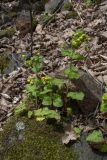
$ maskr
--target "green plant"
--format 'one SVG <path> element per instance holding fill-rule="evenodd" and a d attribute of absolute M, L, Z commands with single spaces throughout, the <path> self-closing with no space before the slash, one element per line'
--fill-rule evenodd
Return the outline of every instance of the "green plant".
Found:
<path fill-rule="evenodd" d="M 82 43 L 88 41 L 89 37 L 88 36 L 84 31 L 79 30 L 75 32 L 71 41 L 72 47 L 75 49 L 79 47 Z"/>
<path fill-rule="evenodd" d="M 99 143 L 104 141 L 103 135 L 101 131 L 99 130 L 95 130 L 87 136 L 86 140 L 91 143 Z"/>
<path fill-rule="evenodd" d="M 102 102 L 100 107 L 100 111 L 103 112 L 107 112 L 107 93 L 104 93 L 102 97 Z"/>
<path fill-rule="evenodd" d="M 89 5 L 95 4 L 100 2 L 102 0 L 84 0 L 88 6 Z"/>
<path fill-rule="evenodd" d="M 69 116 L 71 116 L 73 112 L 71 106 L 67 106 L 67 102 L 71 100 L 69 99 L 75 100 L 82 101 L 84 97 L 84 93 L 80 92 L 72 91 L 68 89 L 66 84 L 66 80 L 65 80 L 61 78 L 56 78 L 48 75 L 44 76 L 39 76 L 41 75 L 40 72 L 42 71 L 43 65 L 42 66 L 43 61 L 43 57 L 39 54 L 36 55 L 31 58 L 31 59 L 26 61 L 26 65 L 32 69 L 32 71 L 36 73 L 36 77 L 29 77 L 28 79 L 28 83 L 26 86 L 26 92 L 30 100 L 35 100 L 35 107 L 32 109 L 28 109 L 28 118 L 37 117 L 35 118 L 39 121 L 50 118 L 58 120 L 62 120 L 64 115 Z M 80 76 L 78 68 L 73 65 L 73 61 L 74 61 L 84 60 L 84 57 L 78 53 L 72 50 L 68 49 L 62 49 L 62 51 L 61 51 L 63 56 L 67 56 L 71 59 L 69 68 L 65 70 L 64 74 L 67 76 L 69 82 L 70 81 L 76 79 L 78 79 Z M 17 107 L 16 112 L 24 111 L 22 110 L 26 108 L 21 107 L 19 110 Z"/>
<path fill-rule="evenodd" d="M 18 105 L 15 110 L 15 114 L 17 115 L 21 114 L 22 115 L 27 112 L 26 102 L 24 101 Z"/>
<path fill-rule="evenodd" d="M 56 118 L 54 119 L 58 120 L 60 119 L 60 115 L 58 109 L 59 107 L 60 109 L 63 105 L 63 103 L 61 93 L 61 89 L 64 85 L 64 80 L 59 79 L 48 76 L 44 76 L 46 77 L 32 78 L 28 79 L 29 84 L 27 84 L 26 89 L 26 91 L 31 98 L 32 99 L 36 98 L 37 100 L 37 110 L 35 110 L 34 115 L 35 117 L 36 115 L 36 119 L 40 121 L 41 120 L 43 120 L 47 118 Z M 40 103 L 40 107 L 38 107 L 39 105 Z"/>
<path fill-rule="evenodd" d="M 74 127 L 74 132 L 75 132 L 77 137 L 80 137 L 81 133 L 82 130 L 78 127 Z"/>
<path fill-rule="evenodd" d="M 41 56 L 38 52 L 38 54 L 30 58 L 32 59 L 28 60 L 27 60 L 25 64 L 27 64 L 25 65 L 32 69 L 33 72 L 40 72 L 42 69 L 43 56 Z"/>

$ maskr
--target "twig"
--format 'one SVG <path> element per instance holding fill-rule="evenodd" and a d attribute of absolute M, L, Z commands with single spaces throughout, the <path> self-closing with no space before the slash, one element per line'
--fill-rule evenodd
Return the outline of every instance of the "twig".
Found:
<path fill-rule="evenodd" d="M 31 57 L 33 54 L 33 22 L 32 9 L 32 5 L 31 0 L 28 0 L 29 7 L 30 17 L 31 31 Z"/>
<path fill-rule="evenodd" d="M 101 55 L 100 56 L 100 57 L 107 61 L 107 56 Z"/>

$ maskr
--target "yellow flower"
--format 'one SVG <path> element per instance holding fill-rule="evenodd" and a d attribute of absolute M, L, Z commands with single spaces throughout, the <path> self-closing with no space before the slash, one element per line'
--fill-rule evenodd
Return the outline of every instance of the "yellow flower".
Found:
<path fill-rule="evenodd" d="M 28 83 L 33 84 L 34 82 L 34 78 L 30 76 L 29 76 L 27 80 Z"/>
<path fill-rule="evenodd" d="M 44 82 L 48 81 L 52 79 L 52 77 L 48 76 L 44 76 L 46 77 L 42 77 L 42 79 Z"/>

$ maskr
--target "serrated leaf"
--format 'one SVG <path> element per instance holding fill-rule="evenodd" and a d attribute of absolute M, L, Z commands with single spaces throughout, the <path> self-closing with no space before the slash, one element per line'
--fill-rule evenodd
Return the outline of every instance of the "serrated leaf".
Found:
<path fill-rule="evenodd" d="M 83 100 L 84 98 L 84 93 L 82 92 L 69 92 L 67 95 L 67 97 L 69 97 L 76 100 Z"/>
<path fill-rule="evenodd" d="M 62 107 L 63 106 L 63 102 L 60 95 L 56 94 L 54 94 L 53 99 L 53 106 L 58 107 Z"/>
<path fill-rule="evenodd" d="M 48 106 L 52 105 L 52 98 L 49 96 L 45 96 L 43 99 L 42 104 Z"/>
<path fill-rule="evenodd" d="M 28 118 L 30 119 L 32 117 L 33 113 L 32 111 L 28 111 Z"/>
<path fill-rule="evenodd" d="M 79 72 L 77 68 L 73 66 L 71 69 L 66 69 L 64 73 L 66 74 L 64 75 L 66 75 L 71 79 L 78 79 L 80 76 Z"/>

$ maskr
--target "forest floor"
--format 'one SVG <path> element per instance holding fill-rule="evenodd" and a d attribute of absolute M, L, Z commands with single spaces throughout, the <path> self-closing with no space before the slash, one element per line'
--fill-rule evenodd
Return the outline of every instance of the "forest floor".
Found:
<path fill-rule="evenodd" d="M 107 82 L 107 23 L 107 1 L 105 0 L 100 3 L 95 5 L 87 6 L 86 3 L 80 2 L 76 2 L 72 4 L 73 10 L 76 14 L 75 18 L 68 15 L 72 12 L 67 10 L 59 13 L 55 14 L 53 23 L 52 21 L 44 27 L 40 22 L 36 27 L 33 33 L 33 54 L 40 52 L 44 57 L 44 68 L 43 75 L 50 74 L 57 74 L 61 72 L 65 68 L 69 61 L 70 60 L 66 57 L 61 56 L 61 49 L 64 45 L 71 46 L 71 42 L 72 36 L 76 30 L 81 29 L 85 31 L 90 38 L 89 42 L 82 45 L 77 51 L 86 57 L 86 61 L 81 64 L 76 64 L 79 68 L 85 71 L 89 74 L 101 84 L 102 88 L 101 93 Z M 9 22 L 4 24 L 0 26 L 0 42 L 0 55 L 8 52 L 12 57 L 12 61 L 14 59 L 17 70 L 13 71 L 8 74 L 4 74 L 0 81 L 0 129 L 2 132 L 2 128 L 7 119 L 14 113 L 14 109 L 17 104 L 25 97 L 24 89 L 27 81 L 28 76 L 33 75 L 26 67 L 24 67 L 18 58 L 22 57 L 22 55 L 29 55 L 30 51 L 31 39 L 30 33 L 24 33 L 25 29 L 27 31 L 27 27 L 29 28 L 30 23 L 26 23 L 29 21 L 29 16 L 23 20 L 23 16 L 28 16 L 26 15 L 22 15 L 22 20 L 21 18 L 19 24 L 19 19 L 14 18 L 14 21 Z M 74 117 L 74 125 L 85 126 L 83 130 L 88 130 L 98 127 L 102 128 L 103 132 L 107 132 L 103 122 L 107 117 L 94 112 L 96 119 L 96 124 L 90 125 L 90 118 L 86 121 L 84 121 L 88 118 L 80 115 L 79 118 Z M 15 28 L 15 33 L 9 37 L 4 34 L 4 36 L 1 36 L 5 30 L 11 28 L 11 27 Z M 35 17 L 40 20 L 40 14 Z M 7 2 L 4 6 L 6 5 L 8 6 Z"/>

